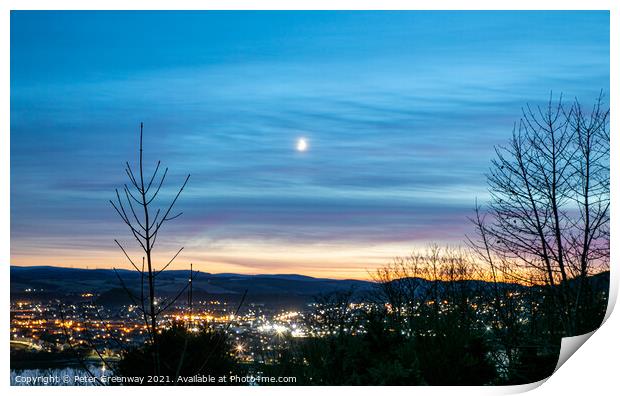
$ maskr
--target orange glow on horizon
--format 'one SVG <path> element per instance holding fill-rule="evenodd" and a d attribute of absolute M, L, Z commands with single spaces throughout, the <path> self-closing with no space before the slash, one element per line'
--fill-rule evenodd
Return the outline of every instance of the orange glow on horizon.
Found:
<path fill-rule="evenodd" d="M 185 250 L 168 269 L 187 270 L 193 264 L 194 270 L 213 274 L 222 273 L 234 273 L 246 275 L 271 274 L 297 274 L 318 278 L 372 280 L 377 270 L 390 264 L 395 257 L 405 257 L 416 251 L 423 252 L 427 246 L 408 243 L 388 243 L 361 245 L 337 243 L 303 244 L 281 244 L 277 242 L 249 241 L 219 241 L 215 244 L 200 240 L 194 240 L 187 244 Z M 133 269 L 120 252 L 112 249 L 105 251 L 101 250 L 87 251 L 55 249 L 50 255 L 40 251 L 35 254 L 12 254 L 11 265 L 18 266 L 48 266 L 91 269 Z M 498 274 L 497 281 L 526 284 L 544 284 L 544 280 L 535 278 L 536 274 L 516 265 L 508 275 Z M 154 253 L 155 269 L 161 268 L 173 256 L 176 250 L 162 248 Z M 469 279 L 488 281 L 494 280 L 487 265 L 480 264 L 478 272 Z M 139 263 L 140 252 L 136 250 L 128 250 L 135 262 Z M 213 246 L 209 252 L 200 253 L 204 245 Z M 419 277 L 427 277 L 420 273 Z"/>
<path fill-rule="evenodd" d="M 344 244 L 301 244 L 284 246 L 276 242 L 246 241 L 229 241 L 218 243 L 218 246 L 203 254 L 197 253 L 203 250 L 201 241 L 191 241 L 168 269 L 189 269 L 192 262 L 195 270 L 212 273 L 235 273 L 248 275 L 267 274 L 297 274 L 320 278 L 371 280 L 371 274 L 395 257 L 410 254 L 412 243 L 386 243 L 363 246 Z M 49 266 L 91 269 L 134 269 L 119 250 L 78 251 L 57 249 L 51 254 L 40 253 L 34 254 L 12 254 L 11 265 L 20 266 Z M 174 250 L 162 248 L 154 253 L 156 268 L 159 264 L 163 265 L 175 254 Z M 136 263 L 141 262 L 139 250 L 128 251 Z"/>

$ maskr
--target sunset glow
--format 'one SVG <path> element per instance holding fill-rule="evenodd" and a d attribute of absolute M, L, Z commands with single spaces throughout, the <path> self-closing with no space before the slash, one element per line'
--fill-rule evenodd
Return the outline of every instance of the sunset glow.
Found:
<path fill-rule="evenodd" d="M 135 259 L 141 257 L 133 239 L 108 202 L 127 180 L 123 164 L 138 165 L 139 122 L 144 122 L 144 167 L 149 174 L 160 159 L 168 169 L 161 204 L 170 201 L 188 173 L 193 175 L 175 207 L 184 214 L 166 226 L 153 253 L 158 265 L 164 265 L 179 247 L 185 247 L 174 266 L 213 273 L 294 273 L 319 277 L 367 279 L 377 267 L 431 243 L 459 246 L 472 230 L 469 221 L 476 199 L 484 203 L 489 197 L 485 176 L 496 145 L 505 143 L 525 103 L 543 104 L 551 90 L 561 89 L 564 96 L 588 103 L 609 86 L 609 28 L 606 13 L 490 13 L 472 12 L 295 13 L 281 12 L 242 13 L 218 12 L 140 13 L 139 18 L 123 12 L 89 13 L 11 13 L 11 265 L 46 265 L 91 268 L 130 268 L 113 239 L 120 239 Z"/>

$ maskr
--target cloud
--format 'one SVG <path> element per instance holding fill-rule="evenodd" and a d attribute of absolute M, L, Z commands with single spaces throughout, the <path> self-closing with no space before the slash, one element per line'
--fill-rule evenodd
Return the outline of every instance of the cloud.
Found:
<path fill-rule="evenodd" d="M 466 219 L 476 198 L 486 198 L 485 174 L 495 145 L 506 141 L 524 103 L 544 104 L 551 89 L 586 102 L 609 86 L 608 14 L 602 13 L 465 13 L 372 13 L 251 15 L 245 14 L 142 16 L 135 20 L 127 14 L 55 16 L 18 14 L 12 22 L 11 158 L 11 231 L 13 260 L 48 251 L 50 260 L 59 261 L 56 250 L 108 251 L 111 238 L 124 231 L 106 200 L 114 198 L 114 189 L 126 182 L 122 164 L 128 160 L 135 167 L 138 123 L 145 121 L 145 164 L 150 171 L 158 158 L 171 169 L 162 199 L 169 199 L 186 172 L 193 174 L 178 207 L 186 213 L 171 229 L 169 245 L 188 242 L 195 251 L 201 251 L 200 241 L 226 241 L 228 263 L 236 263 L 232 241 L 268 241 L 285 247 L 332 242 L 362 245 L 399 243 L 393 254 L 403 254 L 402 247 L 433 240 L 458 243 L 469 226 Z M 136 35 L 135 26 L 151 26 L 152 18 L 164 20 L 177 31 Z M 311 144 L 304 154 L 294 151 L 295 140 L 303 135 Z M 247 30 L 222 30 L 222 18 L 233 26 L 243 19 Z M 68 27 L 73 33 L 58 29 L 59 19 L 76 21 Z M 48 60 L 47 66 L 30 64 L 32 55 Z"/>

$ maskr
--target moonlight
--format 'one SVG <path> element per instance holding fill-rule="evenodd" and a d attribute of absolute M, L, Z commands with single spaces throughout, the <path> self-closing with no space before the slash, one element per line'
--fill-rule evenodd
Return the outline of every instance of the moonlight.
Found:
<path fill-rule="evenodd" d="M 297 151 L 302 152 L 306 151 L 308 148 L 308 143 L 306 139 L 304 138 L 299 138 L 297 141 L 296 147 Z"/>

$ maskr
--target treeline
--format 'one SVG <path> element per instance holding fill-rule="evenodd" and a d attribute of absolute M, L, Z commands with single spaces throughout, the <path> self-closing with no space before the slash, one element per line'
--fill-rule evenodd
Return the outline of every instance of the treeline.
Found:
<path fill-rule="evenodd" d="M 552 296 L 557 292 L 553 286 L 480 281 L 472 280 L 485 276 L 484 269 L 466 251 L 432 246 L 424 253 L 398 259 L 376 272 L 375 277 L 379 285 L 378 292 L 366 297 L 370 304 L 358 304 L 359 296 L 354 298 L 354 293 L 336 293 L 319 298 L 316 310 L 309 316 L 307 327 L 314 330 L 309 339 L 289 339 L 283 348 L 273 353 L 276 364 L 264 365 L 257 369 L 272 375 L 296 375 L 299 384 L 326 385 L 456 385 L 521 384 L 537 381 L 551 375 L 556 365 L 563 332 Z M 608 272 L 594 278 L 591 301 L 584 329 L 593 330 L 601 324 L 607 304 Z"/>

